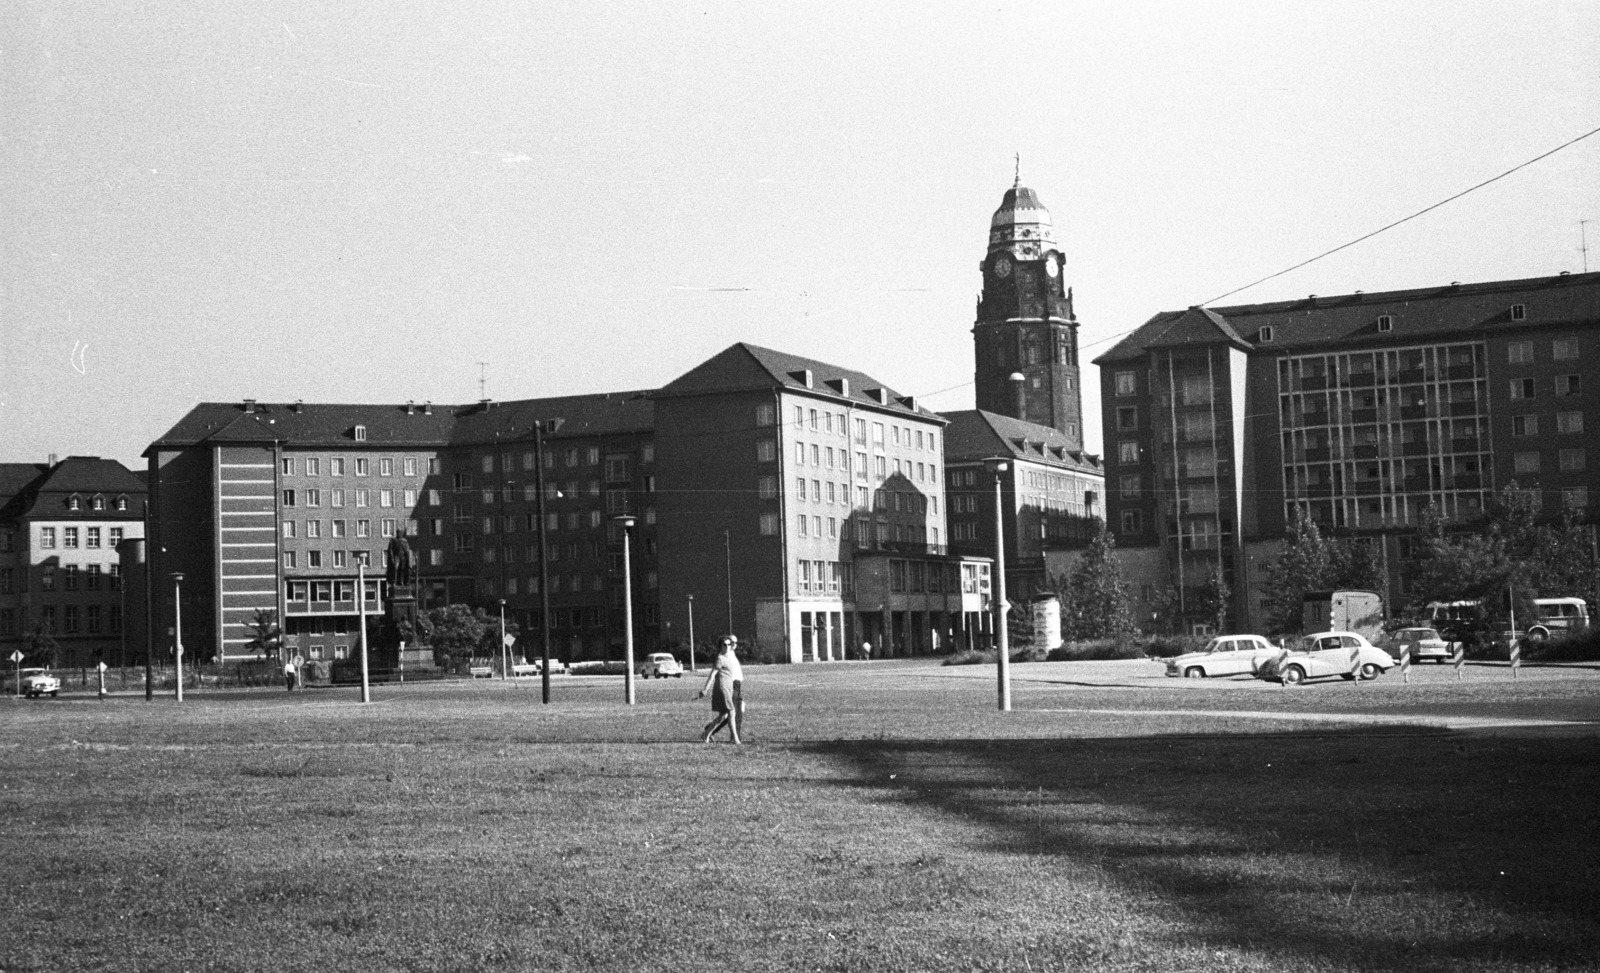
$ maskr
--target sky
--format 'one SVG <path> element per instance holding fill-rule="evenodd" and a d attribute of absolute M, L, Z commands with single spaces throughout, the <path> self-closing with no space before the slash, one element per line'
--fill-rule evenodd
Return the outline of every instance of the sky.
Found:
<path fill-rule="evenodd" d="M 1388 225 L 1600 127 L 1600 5 L 1590 0 L 1015 3 L 349 2 L 345 0 L 109 3 L 10 0 L 0 17 L 0 462 L 42 462 L 48 454 L 106 456 L 143 469 L 142 450 L 199 401 L 466 402 L 657 387 L 739 340 L 860 370 L 943 411 L 972 408 L 972 327 L 989 220 L 1017 171 L 1051 211 L 1073 290 L 1085 363 L 1156 312 L 1202 303 Z M 1600 134 L 1379 236 L 1228 298 L 1223 304 L 1579 272 L 1585 232 L 1600 270 Z M 1087 447 L 1100 450 L 1097 368 L 1084 367 Z"/>

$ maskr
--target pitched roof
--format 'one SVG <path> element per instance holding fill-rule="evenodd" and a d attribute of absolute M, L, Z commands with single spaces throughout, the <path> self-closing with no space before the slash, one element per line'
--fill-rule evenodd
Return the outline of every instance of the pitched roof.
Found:
<path fill-rule="evenodd" d="M 945 461 L 947 465 L 977 461 L 1001 456 L 1062 467 L 1086 474 L 1102 475 L 1103 468 L 1099 457 L 1076 448 L 1058 429 L 981 410 L 965 410 L 943 414 L 949 423 L 945 433 Z"/>
<path fill-rule="evenodd" d="M 68 496 L 90 497 L 97 494 L 142 498 L 148 493 L 145 481 L 118 461 L 94 457 L 72 456 L 52 466 L 40 464 L 0 464 L 0 519 L 14 520 L 43 509 L 53 513 L 57 501 L 63 509 Z M 30 470 L 33 474 L 31 478 L 23 479 Z M 122 513 L 125 518 L 128 511 L 103 513 Z"/>
<path fill-rule="evenodd" d="M 355 426 L 365 426 L 366 447 L 438 446 L 448 442 L 454 424 L 456 407 L 414 407 L 410 405 L 316 404 L 280 404 L 250 402 L 200 403 L 146 449 L 145 456 L 157 449 L 196 445 L 200 443 L 268 443 L 275 442 L 360 448 L 354 437 Z"/>
<path fill-rule="evenodd" d="M 680 376 L 653 394 L 657 397 L 675 397 L 781 388 L 886 411 L 913 414 L 925 419 L 940 420 L 939 414 L 920 405 L 913 396 L 903 395 L 870 375 L 829 363 L 760 347 L 741 342 L 733 345 Z"/>
<path fill-rule="evenodd" d="M 1158 313 L 1094 361 L 1097 365 L 1141 357 L 1148 348 L 1182 344 L 1181 337 L 1199 338 L 1204 332 L 1178 327 L 1198 310 L 1226 325 L 1243 347 L 1258 350 L 1284 350 L 1330 346 L 1433 340 L 1458 334 L 1464 339 L 1499 330 L 1582 324 L 1600 322 L 1600 276 L 1600 272 L 1528 279 L 1451 285 L 1430 288 L 1306 298 L 1296 300 Z M 1271 343 L 1255 340 L 1262 326 L 1273 328 Z M 1513 321 L 1511 307 L 1521 304 L 1526 316 Z M 1378 317 L 1387 316 L 1389 330 L 1378 331 Z"/>
<path fill-rule="evenodd" d="M 649 390 L 639 390 L 477 404 L 459 414 L 449 442 L 454 445 L 531 439 L 535 422 L 560 419 L 561 423 L 555 432 L 546 434 L 553 438 L 602 435 L 651 431 L 654 427 L 654 403 Z"/>

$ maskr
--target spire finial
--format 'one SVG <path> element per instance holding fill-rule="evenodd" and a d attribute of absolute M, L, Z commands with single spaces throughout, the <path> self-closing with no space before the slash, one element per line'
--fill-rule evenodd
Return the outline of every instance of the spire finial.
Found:
<path fill-rule="evenodd" d="M 1020 153 L 1016 153 L 1015 160 L 1014 189 L 1020 188 Z"/>

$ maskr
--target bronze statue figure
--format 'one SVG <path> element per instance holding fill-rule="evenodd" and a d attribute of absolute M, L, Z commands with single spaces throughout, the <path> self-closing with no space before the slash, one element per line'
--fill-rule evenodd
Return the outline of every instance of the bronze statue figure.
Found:
<path fill-rule="evenodd" d="M 403 534 L 395 537 L 389 543 L 387 551 L 388 563 L 386 579 L 391 586 L 400 587 L 410 587 L 415 582 L 416 564 L 415 555 Z"/>

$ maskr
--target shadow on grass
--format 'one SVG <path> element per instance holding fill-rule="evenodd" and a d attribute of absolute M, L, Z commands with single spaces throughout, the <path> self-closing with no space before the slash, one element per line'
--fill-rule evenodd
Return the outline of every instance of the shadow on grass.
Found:
<path fill-rule="evenodd" d="M 1250 949 L 1309 964 L 1333 961 L 1365 970 L 1457 969 L 1466 960 L 1589 968 L 1600 947 L 1592 895 L 1600 870 L 1600 748 L 1586 739 L 1508 739 L 1431 732 L 1399 738 L 1354 732 L 1183 738 L 827 743 L 813 751 L 855 768 L 854 786 L 888 787 L 891 801 L 984 825 L 994 842 L 986 851 L 1049 859 L 1096 870 L 1127 895 L 1159 898 L 1158 907 L 1206 946 Z"/>

